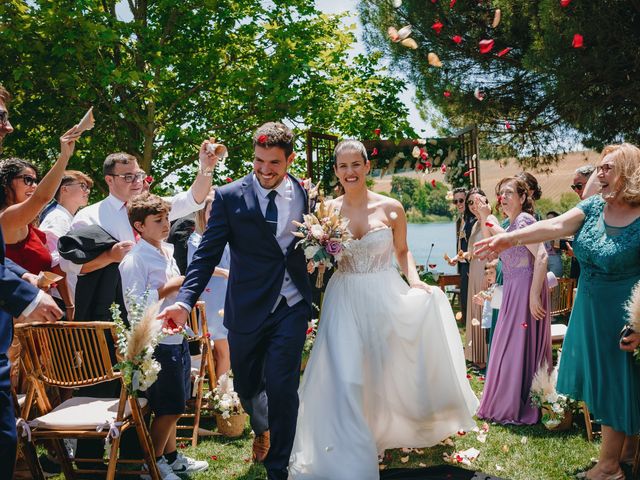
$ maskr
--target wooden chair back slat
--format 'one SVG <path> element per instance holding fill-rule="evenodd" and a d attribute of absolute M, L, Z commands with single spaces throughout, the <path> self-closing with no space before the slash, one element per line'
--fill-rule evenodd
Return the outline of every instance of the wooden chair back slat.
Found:
<path fill-rule="evenodd" d="M 115 325 L 109 322 L 59 322 L 55 324 L 29 324 L 16 326 L 16 332 L 20 338 L 23 345 L 29 344 L 34 375 L 46 384 L 69 388 L 104 382 L 120 377 L 118 372 L 114 372 L 106 336 L 114 337 Z M 40 353 L 34 356 L 35 351 Z"/>
<path fill-rule="evenodd" d="M 558 286 L 550 290 L 550 315 L 553 316 L 565 315 L 571 312 L 573 305 L 573 291 L 575 284 L 575 280 L 568 278 L 560 278 L 558 281 Z"/>

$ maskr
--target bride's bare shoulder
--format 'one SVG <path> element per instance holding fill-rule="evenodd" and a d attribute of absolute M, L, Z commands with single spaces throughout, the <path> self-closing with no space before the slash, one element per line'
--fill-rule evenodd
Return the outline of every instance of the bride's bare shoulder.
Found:
<path fill-rule="evenodd" d="M 325 200 L 325 204 L 330 207 L 339 210 L 342 205 L 343 199 L 343 196 L 327 200 Z"/>

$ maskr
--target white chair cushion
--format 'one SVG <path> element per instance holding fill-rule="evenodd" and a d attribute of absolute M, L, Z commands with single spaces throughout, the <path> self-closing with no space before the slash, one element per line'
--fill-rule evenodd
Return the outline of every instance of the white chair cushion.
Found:
<path fill-rule="evenodd" d="M 567 330 L 567 326 L 559 323 L 560 324 L 552 324 L 551 327 L 551 333 L 552 341 L 564 340 Z"/>
<path fill-rule="evenodd" d="M 119 399 L 107 398 L 75 397 L 65 401 L 49 413 L 34 419 L 33 424 L 38 428 L 46 429 L 69 430 L 95 430 L 99 425 L 105 426 L 116 420 Z M 124 417 L 131 416 L 130 403 L 126 402 Z M 138 403 L 142 409 L 147 404 L 147 400 L 143 398 L 139 398 Z"/>
<path fill-rule="evenodd" d="M 192 376 L 195 376 L 199 374 L 200 369 L 201 365 L 202 357 L 201 355 L 193 355 L 195 356 L 191 356 L 191 372 Z"/>

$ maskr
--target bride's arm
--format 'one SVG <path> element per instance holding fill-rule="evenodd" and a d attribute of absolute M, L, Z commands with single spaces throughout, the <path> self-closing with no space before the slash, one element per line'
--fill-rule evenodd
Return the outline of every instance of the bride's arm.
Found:
<path fill-rule="evenodd" d="M 417 271 L 415 261 L 407 245 L 407 222 L 405 212 L 401 204 L 394 199 L 387 208 L 387 214 L 390 219 L 391 226 L 393 230 L 393 238 L 395 254 L 398 263 L 403 273 L 406 277 L 411 287 L 423 289 L 431 293 L 431 288 L 425 283 L 421 281 Z"/>

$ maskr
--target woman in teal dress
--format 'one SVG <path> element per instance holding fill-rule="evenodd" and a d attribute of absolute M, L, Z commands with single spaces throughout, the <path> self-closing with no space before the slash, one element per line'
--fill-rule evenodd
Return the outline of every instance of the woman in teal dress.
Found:
<path fill-rule="evenodd" d="M 601 162 L 597 169 L 597 179 L 601 190 L 600 195 L 594 195 L 559 217 L 539 222 L 521 230 L 495 235 L 476 244 L 476 253 L 490 257 L 514 245 L 547 241 L 560 236 L 575 235 L 574 250 L 582 269 L 576 298 L 563 348 L 558 379 L 557 390 L 587 404 L 597 422 L 602 424 L 602 444 L 598 463 L 581 477 L 594 480 L 625 480 L 619 463 L 632 461 L 637 441 L 635 436 L 640 432 L 640 367 L 629 352 L 640 344 L 640 333 L 635 333 L 624 339 L 630 343 L 626 346 L 619 343 L 619 334 L 626 322 L 625 304 L 635 283 L 640 280 L 640 149 L 630 144 L 607 146 L 603 151 Z"/>

